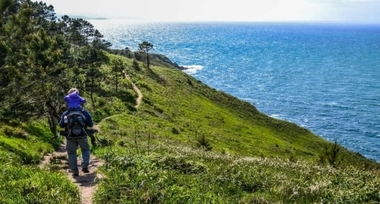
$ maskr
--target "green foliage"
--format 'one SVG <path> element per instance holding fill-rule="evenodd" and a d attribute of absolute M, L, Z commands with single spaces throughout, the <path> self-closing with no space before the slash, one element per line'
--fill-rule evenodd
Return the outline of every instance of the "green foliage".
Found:
<path fill-rule="evenodd" d="M 140 53 L 141 52 L 144 52 L 145 54 L 146 60 L 146 64 L 148 71 L 150 68 L 150 62 L 149 51 L 153 49 L 153 44 L 151 44 L 151 43 L 147 41 L 143 41 L 143 42 L 138 44 L 139 48 Z"/>
<path fill-rule="evenodd" d="M 180 174 L 195 174 L 205 171 L 204 167 L 184 161 L 183 158 L 161 158 L 133 157 L 117 157 L 115 158 L 110 158 L 110 164 L 107 168 L 116 170 L 110 171 L 110 175 L 104 181 L 97 192 L 95 198 L 95 203 L 102 203 L 106 202 L 111 203 L 125 202 L 130 203 L 183 203 L 214 202 L 219 203 L 223 200 L 218 196 L 211 193 L 200 193 L 201 183 L 190 182 L 194 179 L 184 177 L 180 178 L 175 175 Z M 124 191 L 119 191 L 120 187 Z M 128 182 L 119 182 L 123 180 Z"/>
<path fill-rule="evenodd" d="M 111 71 L 112 69 L 113 79 L 114 79 L 113 81 L 115 85 L 115 90 L 116 94 L 118 92 L 119 82 L 120 78 L 123 77 L 123 73 L 124 65 L 122 60 L 120 59 L 116 59 L 111 62 L 112 66 Z"/>
<path fill-rule="evenodd" d="M 1 128 L 0 132 L 3 132 L 5 136 L 11 137 L 15 137 L 25 139 L 27 139 L 28 135 L 27 133 L 23 131 L 20 127 L 12 127 L 8 125 L 3 125 Z"/>
<path fill-rule="evenodd" d="M 355 167 L 340 168 L 340 169 L 317 165 L 313 163 L 302 161 L 289 161 L 277 158 L 233 157 L 214 152 L 207 152 L 190 148 L 174 143 L 162 141 L 155 141 L 155 147 L 150 155 L 137 154 L 129 151 L 133 146 L 126 137 L 123 147 L 111 147 L 95 152 L 107 160 L 102 172 L 106 173 L 106 178 L 101 182 L 95 197 L 95 203 L 118 203 L 122 202 L 129 203 L 225 203 L 367 203 L 380 202 L 380 196 L 377 191 L 380 184 L 378 170 L 372 171 L 364 171 Z M 143 137 L 139 139 L 140 150 L 144 149 Z"/>
<path fill-rule="evenodd" d="M 336 142 L 332 143 L 295 124 L 266 116 L 249 103 L 242 101 L 231 95 L 215 90 L 179 70 L 177 65 L 165 57 L 149 53 L 153 49 L 153 45 L 145 41 L 139 45 L 139 52 L 121 51 L 122 57 L 108 53 L 110 44 L 103 40 L 103 36 L 87 21 L 64 16 L 57 22 L 53 8 L 45 4 L 27 1 L 0 1 L 0 32 L 0 121 L 19 121 L 2 123 L 0 127 L 0 168 L 3 172 L 0 176 L 0 203 L 80 203 L 78 191 L 64 176 L 56 172 L 40 170 L 37 166 L 43 155 L 57 147 L 61 141 L 51 139 L 63 108 L 63 97 L 69 88 L 76 87 L 81 90 L 81 95 L 89 99 L 86 106 L 101 129 L 97 136 L 101 142 L 92 152 L 106 161 L 101 172 L 106 175 L 100 183 L 94 199 L 95 203 L 379 203 L 379 164 L 342 147 Z M 133 83 L 142 92 L 143 98 L 139 107 L 135 107 L 138 95 L 134 89 Z M 140 66 L 140 61 L 146 61 L 147 66 Z M 332 166 L 320 165 L 319 160 Z M 121 72 L 128 73 L 127 79 Z"/>
<path fill-rule="evenodd" d="M 67 180 L 66 176 L 60 173 L 42 171 L 35 167 L 28 167 L 16 165 L 12 166 L 0 164 L 1 173 L 0 176 L 0 203 L 35 203 L 58 204 L 71 203 L 73 204 L 80 203 L 80 199 L 77 187 L 68 180 Z"/>
<path fill-rule="evenodd" d="M 212 150 L 212 147 L 210 142 L 208 141 L 210 140 L 207 140 L 205 135 L 204 134 L 200 134 L 202 135 L 198 136 L 196 143 L 197 147 L 203 148 L 204 149 L 208 151 Z"/>
<path fill-rule="evenodd" d="M 52 144 L 43 141 L 47 141 L 47 135 L 39 135 L 35 135 L 35 132 L 29 131 L 26 127 L 20 126 L 13 127 L 5 124 L 3 124 L 0 129 L 0 146 L 3 151 L 0 155 L 0 160 L 4 161 L 11 164 L 38 164 L 44 154 L 49 151 L 53 151 Z"/>
<path fill-rule="evenodd" d="M 137 61 L 134 59 L 133 62 L 133 66 L 131 67 L 133 67 L 135 71 L 141 71 L 141 69 Z"/>
<path fill-rule="evenodd" d="M 77 187 L 73 184 L 61 173 L 40 170 L 38 165 L 45 154 L 54 150 L 54 146 L 60 142 L 51 140 L 51 134 L 47 124 L 40 121 L 23 124 L 1 124 L 0 133 L 0 167 L 1 171 L 0 176 L 0 203 L 78 203 L 80 200 Z M 21 133 L 27 137 L 18 137 Z"/>
<path fill-rule="evenodd" d="M 48 6 L 42 2 L 20 1 L 6 1 L 1 4 L 2 13 L 0 17 L 0 51 L 0 67 L 2 71 L 0 75 L 0 89 L 3 94 L 0 98 L 0 121 L 6 121 L 16 118 L 25 121 L 35 118 L 47 117 L 50 124 L 51 133 L 56 133 L 56 121 L 59 117 L 62 107 L 62 96 L 70 87 L 77 87 L 88 92 L 93 106 L 95 103 L 92 96 L 99 84 L 95 82 L 101 81 L 102 73 L 97 69 L 109 59 L 102 50 L 107 49 L 108 43 L 102 39 L 103 37 L 90 23 L 82 19 L 72 19 L 67 16 L 63 16 L 61 21 L 58 21 L 52 6 Z"/>
<path fill-rule="evenodd" d="M 334 144 L 328 146 L 327 144 L 324 148 L 324 152 L 320 155 L 320 160 L 319 158 L 320 163 L 326 163 L 326 162 L 332 166 L 335 167 L 338 165 L 339 161 L 339 154 L 341 149 L 339 145 L 338 144 L 337 139 L 336 141 L 335 139 Z"/>

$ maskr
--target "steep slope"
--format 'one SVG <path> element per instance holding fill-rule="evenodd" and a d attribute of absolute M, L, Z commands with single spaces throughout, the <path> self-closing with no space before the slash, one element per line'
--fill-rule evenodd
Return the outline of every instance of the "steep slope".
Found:
<path fill-rule="evenodd" d="M 105 177 L 93 189 L 98 189 L 92 199 L 93 203 L 153 203 L 174 203 L 179 201 L 221 203 L 271 203 L 283 201 L 305 203 L 319 203 L 327 200 L 336 203 L 380 201 L 378 194 L 379 179 L 379 164 L 366 159 L 360 155 L 330 142 L 295 124 L 273 118 L 261 113 L 252 105 L 228 94 L 215 90 L 174 67 L 152 66 L 149 70 L 143 64 L 121 56 L 110 55 L 111 59 L 120 58 L 124 63 L 124 71 L 126 75 L 122 74 L 117 93 L 115 88 L 116 82 L 111 79 L 100 84 L 99 90 L 93 95 L 94 103 L 90 99 L 87 106 L 95 121 L 102 131 L 98 134 L 101 144 L 91 152 L 105 164 L 97 170 Z M 68 179 L 61 169 L 40 169 L 37 165 L 46 153 L 60 146 L 59 140 L 52 140 L 47 121 L 37 119 L 27 124 L 15 123 L 0 125 L 0 165 L 4 171 L 0 188 L 0 201 L 5 204 L 15 200 L 22 202 L 78 203 L 81 199 L 80 189 Z M 102 66 L 102 72 L 106 77 L 112 74 L 111 64 Z"/>
<path fill-rule="evenodd" d="M 112 202 L 139 203 L 322 203 L 367 203 L 380 201 L 378 193 L 379 176 L 379 165 L 334 143 L 329 142 L 307 130 L 292 123 L 269 117 L 261 113 L 252 105 L 228 94 L 213 89 L 176 68 L 170 67 L 153 66 L 149 69 L 128 59 L 123 59 L 125 63 L 125 71 L 130 77 L 119 94 L 128 97 L 108 99 L 107 106 L 126 107 L 113 113 L 111 118 L 98 124 L 103 131 L 99 136 L 104 142 L 102 148 L 95 150 L 96 155 L 106 160 L 104 171 L 107 179 L 99 183 L 94 199 L 96 203 Z M 137 88 L 144 97 L 138 108 L 133 108 L 140 95 L 132 91 Z"/>
<path fill-rule="evenodd" d="M 132 92 L 133 86 L 130 82 L 126 81 L 125 89 L 120 91 L 128 93 L 128 97 L 119 100 L 124 100 L 123 104 L 130 108 L 126 111 L 129 115 L 125 118 L 128 128 L 137 127 L 149 122 L 149 127 L 155 135 L 164 136 L 171 139 L 191 144 L 197 143 L 199 138 L 206 139 L 214 151 L 225 152 L 236 155 L 273 157 L 305 159 L 314 161 L 321 160 L 332 148 L 337 147 L 333 143 L 327 141 L 304 128 L 292 123 L 270 117 L 258 111 L 254 106 L 231 95 L 211 88 L 183 72 L 174 65 L 167 67 L 153 66 L 149 69 L 142 63 L 133 62 L 133 60 L 125 57 L 110 55 L 111 58 L 121 58 L 125 64 L 125 71 L 144 96 L 138 111 L 132 107 L 134 99 L 139 96 Z M 358 159 L 365 162 L 365 158 L 338 145 L 342 163 L 357 163 Z M 102 87 L 106 90 L 110 89 L 109 84 Z M 104 73 L 108 73 L 105 68 Z"/>

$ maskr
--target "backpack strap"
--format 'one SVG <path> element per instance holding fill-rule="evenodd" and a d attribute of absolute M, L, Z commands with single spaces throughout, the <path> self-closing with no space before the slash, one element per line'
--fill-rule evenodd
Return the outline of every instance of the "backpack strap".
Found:
<path fill-rule="evenodd" d="M 86 124 L 85 122 L 87 119 L 83 113 L 83 111 L 81 110 L 69 110 L 65 115 L 66 117 L 72 114 L 79 114 L 83 121 L 82 122 L 81 127 L 81 131 L 80 135 L 74 136 L 76 135 L 73 135 L 71 124 L 68 124 L 73 121 L 70 121 L 70 118 L 68 118 L 68 121 L 66 125 L 67 136 L 65 137 L 68 139 L 72 139 L 85 138 L 88 134 L 86 130 Z"/>

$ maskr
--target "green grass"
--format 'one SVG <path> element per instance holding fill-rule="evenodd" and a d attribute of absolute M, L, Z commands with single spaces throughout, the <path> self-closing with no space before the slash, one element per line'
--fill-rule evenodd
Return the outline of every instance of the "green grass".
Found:
<path fill-rule="evenodd" d="M 214 151 L 227 152 L 234 155 L 249 156 L 281 157 L 285 159 L 292 158 L 313 161 L 318 161 L 325 153 L 324 148 L 333 144 L 305 129 L 289 122 L 269 117 L 261 113 L 250 104 L 230 95 L 211 88 L 177 69 L 153 66 L 151 70 L 147 70 L 141 63 L 139 73 L 130 66 L 131 62 L 129 59 L 121 58 L 127 65 L 126 70 L 132 81 L 139 87 L 143 94 L 143 100 L 137 111 L 131 107 L 135 105 L 136 94 L 130 93 L 131 87 L 130 82 L 123 82 L 124 86 L 120 86 L 119 93 L 128 93 L 131 98 L 121 100 L 108 99 L 108 103 L 94 111 L 103 113 L 111 107 L 120 107 L 115 111 L 107 111 L 111 115 L 117 114 L 124 118 L 118 125 L 115 135 L 119 131 L 132 133 L 138 131 L 149 129 L 154 135 L 183 142 L 183 144 L 193 143 L 195 139 L 203 135 L 207 138 Z M 341 163 L 367 162 L 359 155 L 340 147 L 342 151 Z M 111 90 L 110 85 L 104 86 L 104 90 Z M 105 67 L 104 74 L 108 71 Z"/>
<path fill-rule="evenodd" d="M 54 149 L 52 145 L 57 144 L 57 142 L 51 140 L 49 144 L 49 142 L 51 133 L 36 123 L 26 125 L 20 124 L 16 126 L 11 126 L 5 124 L 1 125 L 0 132 L 0 146 L 2 150 L 0 156 L 0 160 L 6 163 L 30 165 L 28 164 L 38 164 L 40 161 L 42 156 L 48 152 L 50 152 Z M 34 124 L 37 126 L 32 126 Z"/>
<path fill-rule="evenodd" d="M 148 71 L 143 64 L 139 64 L 139 68 L 132 68 L 132 60 L 110 54 L 110 58 L 121 58 L 125 63 L 127 73 L 143 94 L 143 100 L 138 109 L 134 108 L 137 95 L 133 90 L 131 82 L 121 78 L 117 94 L 112 79 L 100 84 L 100 89 L 94 94 L 95 104 L 88 100 L 86 107 L 102 130 L 96 135 L 102 142 L 91 152 L 106 161 L 100 172 L 106 176 L 98 182 L 99 187 L 93 203 L 266 203 L 380 203 L 378 190 L 380 186 L 379 164 L 345 148 L 336 143 L 330 142 L 295 124 L 266 116 L 250 104 L 230 95 L 211 88 L 199 81 L 174 68 L 153 66 Z M 62 140 L 51 140 L 51 134 L 44 118 L 25 124 L 13 123 L 0 125 L 0 167 L 3 171 L 0 177 L 0 203 L 79 203 L 79 191 L 63 174 L 53 170 L 42 170 L 37 167 L 43 155 L 54 150 Z M 109 65 L 104 65 L 101 70 L 105 76 L 111 75 Z"/>
<path fill-rule="evenodd" d="M 117 144 L 96 149 L 95 154 L 105 159 L 106 164 L 101 171 L 106 174 L 105 179 L 101 182 L 95 197 L 95 203 L 226 203 L 368 203 L 380 201 L 378 190 L 380 183 L 378 170 L 369 170 L 365 171 L 352 166 L 338 168 L 305 161 L 294 161 L 278 158 L 268 158 L 235 156 L 183 145 L 172 140 L 168 141 L 163 138 L 150 138 L 141 133 L 136 136 L 114 137 L 110 139 L 124 141 L 122 146 Z"/>
<path fill-rule="evenodd" d="M 1 183 L 0 184 L 0 203 L 49 203 L 53 204 L 60 203 L 70 203 L 75 204 L 80 203 L 80 199 L 77 187 L 68 180 L 64 174 L 55 172 L 43 171 L 36 167 L 28 167 L 17 165 L 10 166 L 1 164 L 0 167 L 1 171 L 0 178 Z"/>
<path fill-rule="evenodd" d="M 39 169 L 38 165 L 42 159 L 45 153 L 52 152 L 60 141 L 56 140 L 51 140 L 51 134 L 47 127 L 42 120 L 26 124 L 1 124 L 0 129 L 0 167 L 1 171 L 0 178 L 0 203 L 61 203 L 79 203 L 80 199 L 77 187 L 67 179 L 66 175 L 62 173 L 43 170 Z"/>

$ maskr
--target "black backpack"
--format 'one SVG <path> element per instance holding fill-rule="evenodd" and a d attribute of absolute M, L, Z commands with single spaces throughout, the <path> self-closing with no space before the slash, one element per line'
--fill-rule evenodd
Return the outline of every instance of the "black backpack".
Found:
<path fill-rule="evenodd" d="M 87 133 L 85 129 L 85 123 L 86 119 L 82 112 L 83 111 L 71 111 L 66 114 L 67 120 L 68 121 L 66 126 L 68 134 L 67 138 L 77 138 L 84 137 L 88 134 Z"/>

